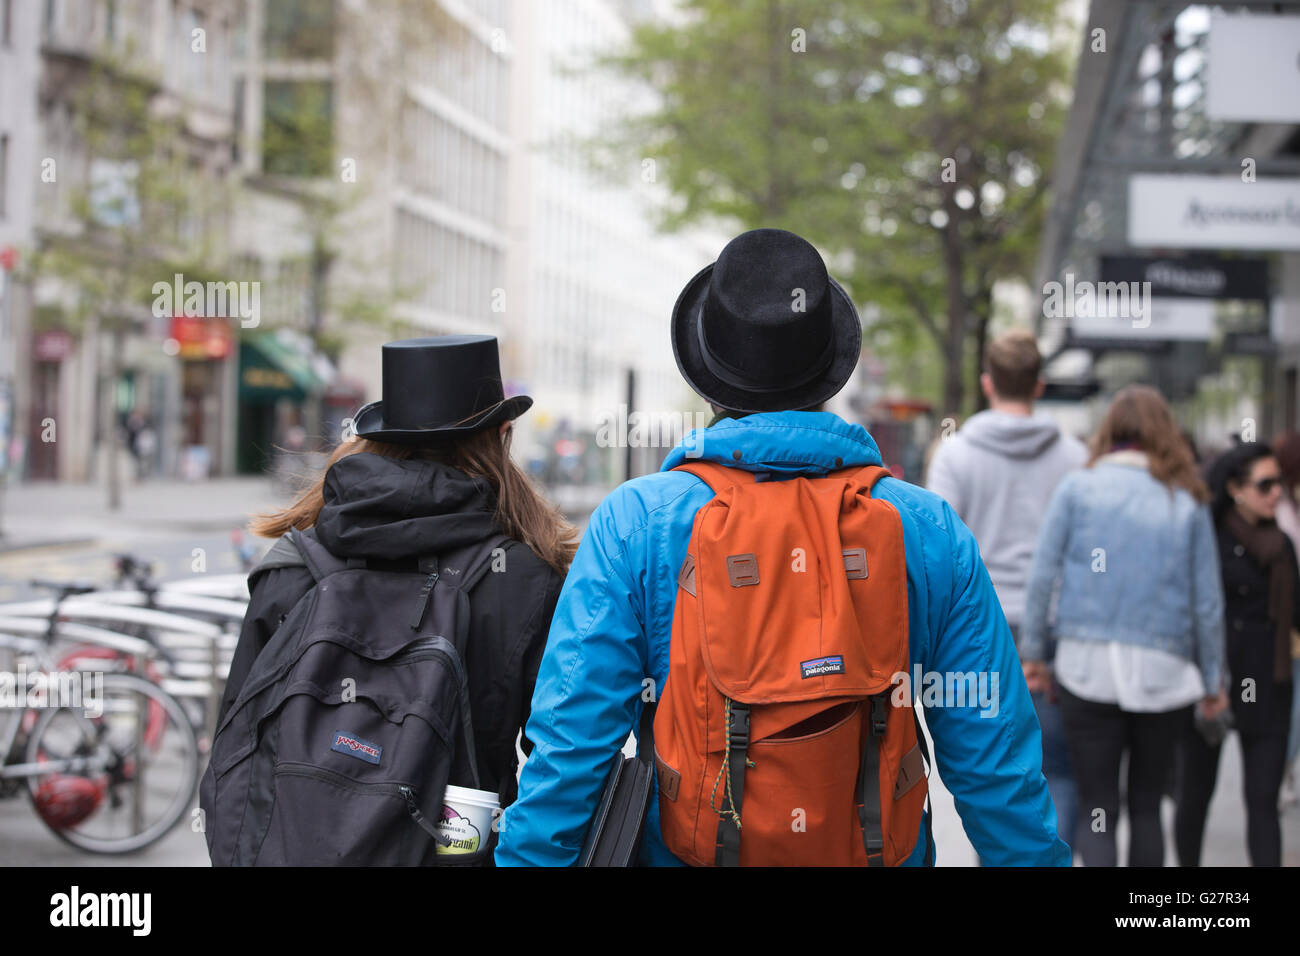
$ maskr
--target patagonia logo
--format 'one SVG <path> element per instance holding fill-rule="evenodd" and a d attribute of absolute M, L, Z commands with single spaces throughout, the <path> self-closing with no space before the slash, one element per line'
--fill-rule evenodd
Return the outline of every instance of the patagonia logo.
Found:
<path fill-rule="evenodd" d="M 801 662 L 802 679 L 806 679 L 831 674 L 845 674 L 843 656 L 835 655 Z"/>
<path fill-rule="evenodd" d="M 382 751 L 382 747 L 343 732 L 336 732 L 331 750 L 361 759 L 373 764 L 379 764 Z"/>

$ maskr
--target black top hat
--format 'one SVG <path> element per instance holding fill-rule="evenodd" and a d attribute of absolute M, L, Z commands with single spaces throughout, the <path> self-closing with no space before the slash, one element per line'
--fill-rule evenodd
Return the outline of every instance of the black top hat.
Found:
<path fill-rule="evenodd" d="M 382 345 L 382 400 L 362 406 L 355 418 L 355 430 L 359 437 L 402 444 L 429 444 L 445 438 L 460 436 L 516 418 L 533 405 L 530 396 L 505 397 L 500 372 L 497 338 L 487 335 L 454 335 L 400 340 Z"/>
<path fill-rule="evenodd" d="M 705 399 L 723 408 L 746 413 L 807 408 L 827 400 L 844 386 L 856 366 L 861 351 L 861 328 L 857 311 L 844 289 L 828 275 L 825 264 L 812 245 L 797 235 L 781 229 L 764 228 L 745 232 L 728 242 L 716 261 L 692 278 L 677 300 L 672 317 L 673 347 L 678 366 L 688 383 Z"/>

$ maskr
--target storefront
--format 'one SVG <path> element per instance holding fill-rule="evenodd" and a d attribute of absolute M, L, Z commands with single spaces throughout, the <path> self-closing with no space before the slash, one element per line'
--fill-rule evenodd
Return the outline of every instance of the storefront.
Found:
<path fill-rule="evenodd" d="M 243 336 L 240 341 L 239 406 L 235 469 L 244 475 L 272 472 L 278 454 L 282 452 L 298 453 L 316 450 L 322 428 L 321 398 L 332 378 L 332 370 L 324 359 L 311 351 L 310 345 L 301 337 L 283 330 Z"/>
<path fill-rule="evenodd" d="M 181 359 L 179 442 L 177 470 L 182 478 L 197 480 L 228 471 L 222 436 L 227 425 L 228 404 L 224 399 L 227 364 L 234 351 L 234 341 L 229 319 L 223 318 L 172 316 L 165 350 Z"/>
<path fill-rule="evenodd" d="M 29 420 L 27 424 L 26 477 L 31 480 L 53 480 L 59 477 L 57 434 L 57 424 L 61 419 L 60 391 L 64 363 L 73 354 L 76 344 L 72 334 L 63 330 L 48 330 L 35 333 L 32 337 L 31 362 L 31 392 Z"/>

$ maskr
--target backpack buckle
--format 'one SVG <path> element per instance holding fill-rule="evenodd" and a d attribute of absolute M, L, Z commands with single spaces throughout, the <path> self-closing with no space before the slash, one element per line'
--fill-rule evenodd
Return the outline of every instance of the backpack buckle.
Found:
<path fill-rule="evenodd" d="M 888 711 L 885 693 L 870 698 L 870 725 L 872 736 L 883 737 L 886 731 Z"/>
<path fill-rule="evenodd" d="M 759 584 L 759 578 L 756 555 L 752 553 L 731 555 L 726 558 L 728 573 L 731 586 L 736 588 L 755 585 Z"/>
<path fill-rule="evenodd" d="M 865 548 L 860 548 L 845 549 L 841 551 L 847 579 L 866 579 L 868 575 L 866 552 Z"/>
<path fill-rule="evenodd" d="M 750 712 L 748 706 L 733 702 L 730 712 L 731 717 L 728 728 L 728 732 L 730 744 L 733 749 L 747 749 L 750 731 Z"/>

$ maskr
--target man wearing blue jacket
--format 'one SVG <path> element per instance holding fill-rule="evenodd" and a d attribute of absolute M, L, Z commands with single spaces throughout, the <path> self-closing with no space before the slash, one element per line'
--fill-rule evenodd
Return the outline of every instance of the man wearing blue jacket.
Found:
<path fill-rule="evenodd" d="M 659 473 L 629 481 L 610 494 L 594 512 L 561 593 L 537 679 L 527 734 L 535 747 L 523 768 L 518 798 L 501 818 L 498 865 L 570 865 L 576 862 L 612 761 L 638 723 L 644 686 L 665 686 L 677 580 L 697 512 L 714 494 L 699 477 L 670 469 L 695 458 L 780 477 L 818 476 L 844 468 L 882 464 L 878 447 L 864 428 L 817 409 L 850 379 L 859 357 L 862 336 L 857 311 L 811 244 L 787 231 L 759 228 L 737 237 L 685 287 L 673 311 L 672 336 L 678 366 L 688 383 L 720 413 L 711 426 L 692 432 L 670 452 Z M 963 698 L 961 706 L 929 706 L 924 713 L 944 783 L 953 795 L 968 837 L 985 865 L 1070 865 L 1069 847 L 1057 837 L 1056 815 L 1042 771 L 1040 731 L 1010 632 L 972 534 L 941 498 L 914 485 L 886 477 L 872 493 L 894 505 L 902 521 L 908 585 L 909 655 L 913 675 L 982 674 L 998 692 L 996 707 Z M 652 865 L 681 865 L 661 839 L 657 791 L 651 800 L 640 861 Z M 933 863 L 923 826 L 907 866 Z"/>

